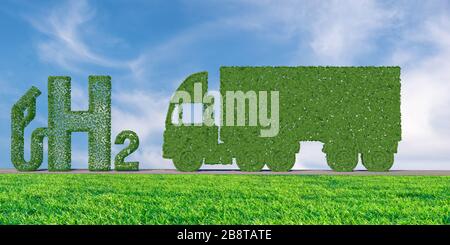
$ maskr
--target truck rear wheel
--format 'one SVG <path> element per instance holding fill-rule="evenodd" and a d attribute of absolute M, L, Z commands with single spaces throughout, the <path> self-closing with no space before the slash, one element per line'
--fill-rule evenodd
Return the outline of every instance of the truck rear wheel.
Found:
<path fill-rule="evenodd" d="M 369 171 L 373 171 L 380 172 L 387 171 L 392 167 L 394 160 L 394 154 L 389 152 L 375 151 L 376 152 L 367 153 L 363 153 L 361 157 L 363 166 Z"/>
<path fill-rule="evenodd" d="M 274 157 L 274 158 L 271 162 L 267 163 L 268 168 L 272 171 L 277 172 L 285 172 L 290 171 L 293 167 L 295 163 L 295 154 L 287 154 L 289 155 Z"/>
<path fill-rule="evenodd" d="M 358 157 L 357 153 L 352 151 L 344 150 L 345 151 L 331 152 L 326 154 L 327 163 L 330 167 L 332 170 L 340 172 L 351 172 L 356 166 L 358 161 Z"/>
<path fill-rule="evenodd" d="M 174 158 L 173 162 L 175 166 L 178 171 L 187 172 L 191 172 L 198 171 L 202 165 L 203 163 L 203 159 L 196 157 L 194 153 L 193 155 L 191 152 L 185 152 L 179 156 Z"/>

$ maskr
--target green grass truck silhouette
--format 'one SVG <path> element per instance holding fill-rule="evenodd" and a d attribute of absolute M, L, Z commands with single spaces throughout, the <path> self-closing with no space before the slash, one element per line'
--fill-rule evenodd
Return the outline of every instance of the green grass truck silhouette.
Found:
<path fill-rule="evenodd" d="M 183 91 L 191 97 L 191 104 L 202 103 L 203 122 L 179 124 L 173 122 L 174 113 L 184 116 L 183 107 L 184 99 L 172 98 L 166 118 L 163 147 L 163 158 L 172 159 L 176 168 L 181 171 L 196 171 L 204 164 L 232 164 L 234 159 L 241 171 L 259 171 L 266 165 L 271 171 L 289 171 L 293 166 L 302 141 L 317 141 L 322 142 L 328 165 L 335 171 L 352 171 L 358 163 L 358 155 L 368 171 L 387 171 L 392 167 L 398 144 L 401 138 L 400 89 L 400 67 L 220 67 L 220 89 L 222 113 L 222 125 L 206 125 L 204 116 L 210 113 L 214 117 L 218 117 L 220 113 L 210 112 L 215 99 L 206 100 L 194 94 L 196 87 L 201 88 L 202 96 L 208 89 L 207 72 L 192 74 L 178 87 L 177 92 Z M 256 124 L 250 117 L 251 113 L 273 115 L 278 108 L 278 122 L 276 134 L 264 138 L 263 131 L 269 126 L 260 120 Z M 270 97 L 266 108 L 252 105 L 251 91 L 253 91 L 260 103 L 262 92 L 278 94 L 278 98 Z M 245 110 L 244 125 L 236 126 L 239 110 Z M 243 106 L 236 98 L 236 90 L 246 95 Z M 235 92 L 231 99 L 229 91 Z M 273 106 L 276 101 L 279 107 Z"/>

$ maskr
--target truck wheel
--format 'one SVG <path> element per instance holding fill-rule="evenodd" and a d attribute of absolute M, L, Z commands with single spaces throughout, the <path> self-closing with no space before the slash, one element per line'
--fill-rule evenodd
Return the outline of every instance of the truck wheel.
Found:
<path fill-rule="evenodd" d="M 177 157 L 173 158 L 173 162 L 175 166 L 178 171 L 187 172 L 191 172 L 198 171 L 202 165 L 203 163 L 203 159 L 200 159 L 193 154 L 189 152 L 184 152 L 186 153 L 181 154 Z"/>
<path fill-rule="evenodd" d="M 295 154 L 289 154 L 286 156 L 276 157 L 269 163 L 267 163 L 268 168 L 272 171 L 277 172 L 286 172 L 291 170 L 295 163 Z"/>
<path fill-rule="evenodd" d="M 389 152 L 376 151 L 376 152 L 367 153 L 363 153 L 361 157 L 363 166 L 369 171 L 373 171 L 380 172 L 387 171 L 392 167 L 394 160 L 394 154 Z"/>
<path fill-rule="evenodd" d="M 262 170 L 265 164 L 266 163 L 262 163 L 253 159 L 250 159 L 240 158 L 236 160 L 237 165 L 241 171 L 248 172 L 258 172 Z"/>
<path fill-rule="evenodd" d="M 340 151 L 336 153 L 327 153 L 326 155 L 327 163 L 330 167 L 332 170 L 340 172 L 351 172 L 356 167 L 358 160 L 358 156 L 356 152 L 350 151 Z"/>

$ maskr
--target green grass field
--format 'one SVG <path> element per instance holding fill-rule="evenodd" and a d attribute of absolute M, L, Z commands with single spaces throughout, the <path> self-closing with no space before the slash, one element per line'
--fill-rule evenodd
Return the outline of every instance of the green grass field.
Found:
<path fill-rule="evenodd" d="M 412 176 L 312 176 L 292 175 L 288 176 L 274 175 L 155 175 L 133 174 L 1 174 L 0 179 L 0 223 L 9 224 L 450 224 L 450 177 Z"/>

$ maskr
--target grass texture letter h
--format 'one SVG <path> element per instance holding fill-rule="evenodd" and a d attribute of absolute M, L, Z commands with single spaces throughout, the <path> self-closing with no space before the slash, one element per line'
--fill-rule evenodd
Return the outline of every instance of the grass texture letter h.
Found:
<path fill-rule="evenodd" d="M 49 131 L 48 135 L 49 153 L 49 170 L 58 171 L 70 170 L 71 166 L 71 132 L 88 132 L 88 164 L 90 170 L 110 170 L 111 166 L 111 78 L 108 76 L 89 76 L 89 107 L 87 111 L 71 111 L 71 91 L 70 77 L 57 77 L 49 77 L 48 94 L 48 110 L 49 114 L 48 121 Z"/>

